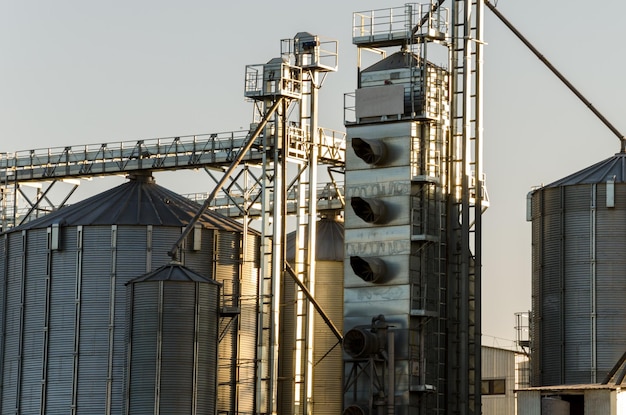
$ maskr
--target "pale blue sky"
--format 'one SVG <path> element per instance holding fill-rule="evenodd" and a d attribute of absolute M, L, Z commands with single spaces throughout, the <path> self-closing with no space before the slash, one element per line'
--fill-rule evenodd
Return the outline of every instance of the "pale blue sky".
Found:
<path fill-rule="evenodd" d="M 355 89 L 356 49 L 351 43 L 351 18 L 354 11 L 401 6 L 403 2 L 375 1 L 235 1 L 220 3 L 205 1 L 153 1 L 0 0 L 0 153 L 28 149 L 237 130 L 250 124 L 252 108 L 243 98 L 244 65 L 263 63 L 280 54 L 280 40 L 304 31 L 339 40 L 339 73 L 330 74 L 321 92 L 320 125 L 343 130 L 343 93 Z M 550 182 L 619 152 L 619 141 L 487 10 L 485 10 L 484 117 L 485 121 L 484 147 L 488 189 L 492 205 L 484 216 L 483 301 L 483 326 L 486 345 L 505 345 L 515 337 L 513 312 L 530 309 L 530 225 L 525 222 L 525 196 L 532 186 Z M 626 14 L 626 2 L 612 0 L 597 4 L 590 1 L 498 0 L 498 7 L 587 97 L 620 129 L 626 130 L 625 107 L 626 78 L 622 74 L 626 59 L 622 50 L 626 29 L 621 22 Z M 160 183 L 181 193 L 208 191 L 206 177 L 197 172 L 197 180 L 186 180 L 183 185 L 178 178 L 156 176 Z M 123 179 L 112 179 L 82 184 L 81 193 L 94 193 Z"/>

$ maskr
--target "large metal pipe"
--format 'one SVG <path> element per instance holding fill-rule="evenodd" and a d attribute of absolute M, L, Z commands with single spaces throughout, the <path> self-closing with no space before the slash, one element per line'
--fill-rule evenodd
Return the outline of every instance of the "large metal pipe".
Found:
<path fill-rule="evenodd" d="M 269 119 L 272 115 L 286 98 L 282 97 L 276 101 L 264 116 L 254 132 L 250 137 L 248 141 L 240 151 L 235 159 L 229 167 L 224 173 L 221 180 L 218 182 L 201 207 L 187 225 L 168 253 L 169 256 L 176 260 L 176 253 L 182 241 L 186 238 L 200 218 L 204 213 L 217 194 L 222 188 L 232 173 L 240 164 L 247 153 L 252 147 L 254 143 L 263 130 Z"/>
<path fill-rule="evenodd" d="M 528 47 L 533 54 L 543 63 L 547 66 L 550 71 L 570 89 L 600 120 L 602 122 L 617 136 L 621 144 L 620 152 L 626 152 L 626 137 L 595 108 L 590 101 L 587 100 L 580 91 L 563 76 L 538 50 L 513 26 L 511 22 L 502 15 L 499 10 L 487 0 L 484 0 L 485 5 L 496 15 L 503 24 L 513 32 L 524 45 Z"/>

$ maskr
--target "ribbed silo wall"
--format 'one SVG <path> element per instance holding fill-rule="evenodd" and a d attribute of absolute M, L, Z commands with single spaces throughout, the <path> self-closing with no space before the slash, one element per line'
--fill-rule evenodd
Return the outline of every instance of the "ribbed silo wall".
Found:
<path fill-rule="evenodd" d="M 342 351 L 337 339 L 328 326 L 317 314 L 314 320 L 314 341 L 313 360 L 314 364 L 313 383 L 313 414 L 331 415 L 343 413 L 343 375 Z M 316 261 L 316 292 L 315 297 L 320 301 L 325 312 L 341 333 L 343 329 L 343 292 L 342 288 L 343 276 L 343 262 L 333 261 Z"/>
<path fill-rule="evenodd" d="M 2 413 L 40 413 L 69 413 L 74 406 L 77 414 L 122 414 L 124 410 L 124 376 L 126 352 L 125 327 L 127 307 L 124 285 L 132 279 L 168 262 L 167 252 L 180 234 L 182 227 L 116 225 L 60 226 L 60 249 L 52 249 L 50 243 L 51 227 L 9 232 L 4 236 L 6 250 L 4 267 L 0 268 L 5 301 L 3 320 L 5 330 L 2 339 Z M 208 241 L 200 251 L 185 250 L 184 258 L 205 275 L 213 275 L 213 243 L 215 230 L 202 229 L 202 239 Z M 231 281 L 240 279 L 238 273 L 230 276 Z"/>
<path fill-rule="evenodd" d="M 181 281 L 139 281 L 129 285 L 128 290 L 130 307 L 129 372 L 128 413 L 174 414 L 215 414 L 216 402 L 217 357 L 219 306 L 219 285 L 203 282 Z"/>
<path fill-rule="evenodd" d="M 241 413 L 254 413 L 257 335 L 257 301 L 259 257 L 259 236 L 249 234 L 244 241 L 241 233 L 221 231 L 215 234 L 214 247 L 214 263 L 213 278 L 223 284 L 222 307 L 239 310 L 239 315 L 222 318 L 220 322 L 220 338 L 218 352 L 218 376 L 219 380 L 218 395 L 218 412 L 233 413 L 237 410 Z"/>
<path fill-rule="evenodd" d="M 318 313 L 311 316 L 313 327 L 313 336 L 308 347 L 312 348 L 313 372 L 309 375 L 312 380 L 312 400 L 308 406 L 313 413 L 321 415 L 334 415 L 342 412 L 343 392 L 343 374 L 342 351 L 337 338 Z M 343 330 L 343 224 L 326 218 L 317 222 L 316 250 L 314 298 L 338 330 Z M 285 275 L 281 291 L 281 320 L 279 362 L 279 378 L 278 391 L 281 413 L 290 413 L 294 409 L 295 390 L 295 375 L 297 313 L 296 300 L 298 289 L 296 284 L 290 276 Z M 296 232 L 287 235 L 287 260 L 295 270 Z M 299 413 L 306 413 L 306 405 L 295 409 Z M 341 247 L 340 252 L 332 252 L 334 247 Z M 308 238 L 308 227 L 305 234 Z M 325 255 L 329 257 L 321 259 Z"/>
<path fill-rule="evenodd" d="M 615 207 L 607 207 L 606 183 L 593 184 L 577 184 L 541 188 L 532 193 L 532 308 L 531 335 L 532 347 L 531 372 L 534 386 L 593 383 L 600 382 L 624 352 L 626 337 L 623 327 L 626 317 L 626 304 L 623 300 L 623 294 L 626 290 L 626 259 L 623 254 L 623 248 L 626 244 L 626 184 L 615 183 Z"/>

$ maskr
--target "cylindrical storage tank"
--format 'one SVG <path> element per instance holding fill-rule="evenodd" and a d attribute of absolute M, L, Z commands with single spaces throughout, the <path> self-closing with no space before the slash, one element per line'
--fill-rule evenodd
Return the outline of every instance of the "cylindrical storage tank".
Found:
<path fill-rule="evenodd" d="M 619 153 L 614 156 L 555 182 L 532 191 L 530 195 L 530 219 L 532 223 L 532 314 L 530 326 L 531 332 L 531 381 L 533 386 L 597 383 L 602 381 L 626 349 L 626 303 L 623 298 L 626 291 L 626 257 L 623 250 L 626 245 L 626 154 Z"/>
<path fill-rule="evenodd" d="M 184 197 L 157 185 L 150 176 L 136 175 L 124 184 L 10 230 L 3 235 L 4 265 L 0 267 L 1 303 L 3 335 L 0 340 L 3 356 L 0 374 L 2 384 L 0 413 L 36 413 L 123 414 L 125 409 L 124 373 L 126 366 L 125 324 L 127 316 L 125 283 L 170 262 L 168 253 L 200 206 Z M 243 253 L 240 247 L 247 246 L 247 253 L 258 244 L 258 235 L 244 232 L 237 221 L 206 211 L 179 250 L 178 259 L 196 272 L 223 283 L 228 294 L 228 305 L 241 306 L 241 297 L 232 292 L 256 292 L 258 278 L 258 257 Z M 228 332 L 218 346 L 222 364 L 237 366 L 239 357 L 252 361 L 256 349 L 246 351 L 240 350 L 236 333 Z M 234 396 L 238 378 L 220 378 L 217 382 L 229 391 L 225 395 Z M 256 321 L 256 311 L 248 307 L 239 318 Z M 247 376 L 241 389 L 249 390 L 255 378 Z M 234 399 L 228 399 L 223 405 L 230 408 Z M 232 241 L 224 247 L 218 242 L 227 239 Z M 235 370 L 227 370 L 223 376 L 230 376 Z M 231 319 L 223 319 L 220 323 L 226 325 Z M 231 265 L 236 255 L 237 267 Z"/>
<path fill-rule="evenodd" d="M 128 368 L 126 377 L 127 403 L 127 414 L 160 414 L 175 415 L 202 414 L 215 415 L 217 396 L 217 360 L 220 284 L 192 271 L 178 263 L 172 263 L 131 281 L 127 286 L 128 321 Z"/>
<path fill-rule="evenodd" d="M 344 255 L 343 236 L 343 222 L 332 214 L 316 222 L 315 298 L 330 319 L 341 333 L 343 325 L 343 259 Z M 318 415 L 333 415 L 342 413 L 343 368 L 341 347 L 337 345 L 338 340 L 316 311 L 313 316 L 313 337 L 311 344 L 313 348 L 312 400 L 309 412 Z M 288 362 L 294 362 L 296 343 L 295 335 L 297 314 L 295 306 L 296 292 L 296 283 L 287 275 L 284 280 L 281 319 L 283 326 L 281 330 L 280 376 L 286 378 L 279 388 L 282 413 L 293 413 L 294 365 Z M 287 236 L 287 259 L 293 267 L 296 256 L 296 235 L 294 231 Z M 298 413 L 305 413 L 304 408 L 300 408 Z"/>

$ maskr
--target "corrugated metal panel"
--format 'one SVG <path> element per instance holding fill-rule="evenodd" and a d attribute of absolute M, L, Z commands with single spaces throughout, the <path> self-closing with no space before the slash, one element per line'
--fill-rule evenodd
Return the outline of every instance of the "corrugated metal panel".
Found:
<path fill-rule="evenodd" d="M 77 406 L 81 411 L 105 413 L 109 349 L 109 321 L 111 294 L 112 252 L 112 231 L 111 226 L 99 226 L 97 227 L 84 227 L 83 232 L 83 276 L 81 288 L 80 341 L 78 349 L 80 360 L 78 371 L 77 390 Z"/>
<path fill-rule="evenodd" d="M 292 413 L 294 410 L 295 367 L 296 327 L 296 284 L 290 276 L 285 275 L 282 282 L 281 297 L 280 303 L 281 307 L 280 313 L 281 317 L 280 323 L 279 344 L 278 381 L 279 413 Z"/>
<path fill-rule="evenodd" d="M 42 404 L 40 401 L 43 364 L 42 358 L 44 349 L 44 327 L 46 308 L 46 284 L 45 280 L 47 264 L 47 229 L 28 231 L 27 239 L 25 291 L 26 297 L 24 312 L 24 325 L 23 336 L 24 346 L 22 350 L 22 369 L 21 380 L 22 396 L 20 400 L 20 408 L 23 413 L 38 413 Z"/>
<path fill-rule="evenodd" d="M 129 379 L 129 401 L 128 405 L 130 414 L 154 413 L 155 403 L 155 393 L 157 370 L 159 299 L 159 283 L 145 283 L 143 284 L 131 284 L 128 289 L 131 290 L 132 312 L 130 343 L 131 350 L 129 366 L 130 370 Z"/>
<path fill-rule="evenodd" d="M 209 278 L 213 278 L 213 250 L 214 230 L 203 228 L 200 234 L 201 251 L 192 251 L 188 240 L 186 243 L 186 249 L 184 258 L 184 262 L 188 267 Z"/>
<path fill-rule="evenodd" d="M 623 325 L 626 318 L 626 305 L 620 293 L 626 292 L 626 279 L 624 273 L 626 266 L 626 259 L 623 253 L 623 248 L 626 244 L 626 184 L 619 183 L 615 185 L 615 208 L 608 208 L 598 209 L 597 218 L 597 281 L 596 285 L 597 309 L 597 341 L 599 345 L 597 355 L 597 377 L 599 382 L 619 359 L 626 343 L 626 334 L 623 329 Z M 598 199 L 604 203 L 606 185 L 598 185 Z"/>
<path fill-rule="evenodd" d="M 217 396 L 217 375 L 216 370 L 218 339 L 218 323 L 219 317 L 218 313 L 220 292 L 218 287 L 207 284 L 198 284 L 199 293 L 199 297 L 196 302 L 199 310 L 198 334 L 197 338 L 198 348 L 197 366 L 196 370 L 198 379 L 197 384 L 197 389 L 201 392 L 197 394 L 197 406 L 198 414 L 214 414 L 217 406 L 216 398 Z"/>
<path fill-rule="evenodd" d="M 159 413 L 166 414 L 179 414 L 184 415 L 192 413 L 194 383 L 193 374 L 195 369 L 194 364 L 195 352 L 194 348 L 195 340 L 196 284 L 183 282 L 163 282 L 162 344 L 161 352 L 160 387 L 160 398 Z"/>
<path fill-rule="evenodd" d="M 68 413 L 72 403 L 73 374 L 76 306 L 75 297 L 77 287 L 76 252 L 77 242 L 76 227 L 61 229 L 63 245 L 63 249 L 58 251 L 52 251 L 51 291 L 50 306 L 50 318 L 47 373 L 46 411 L 50 413 Z"/>
<path fill-rule="evenodd" d="M 6 304 L 7 302 L 6 289 L 8 285 L 8 267 L 9 269 L 8 244 L 9 238 L 7 234 L 0 235 L 0 334 L 0 356 L 4 357 L 4 347 L 6 331 L 5 332 L 6 322 Z M 3 357 L 0 361 L 0 385 L 3 381 L 3 376 L 5 364 Z M 2 394 L 0 389 L 0 412 L 2 409 Z"/>
<path fill-rule="evenodd" d="M 343 412 L 343 376 L 342 349 L 341 345 L 337 345 L 338 340 L 319 316 L 315 314 L 314 327 L 314 346 L 313 359 L 314 363 L 313 386 L 314 393 L 313 412 L 317 415 L 334 415 Z M 343 330 L 343 294 L 342 285 L 343 263 L 334 261 L 316 261 L 316 298 L 328 316 L 341 333 Z"/>
<path fill-rule="evenodd" d="M 563 277 L 562 273 L 563 249 L 562 243 L 563 229 L 563 201 L 560 189 L 547 189 L 543 194 L 543 234 L 542 251 L 543 267 L 541 287 L 542 292 L 541 317 L 542 315 L 541 345 L 542 379 L 541 383 L 545 385 L 562 383 L 562 371 L 563 357 L 562 353 L 563 341 L 563 317 L 562 313 L 563 307 Z"/>
<path fill-rule="evenodd" d="M 151 253 L 150 258 L 151 260 L 150 269 L 153 270 L 168 263 L 171 259 L 168 254 L 169 251 L 180 236 L 183 228 L 177 227 L 171 227 L 155 226 L 152 228 Z M 194 271 L 199 272 L 201 271 L 194 268 Z M 185 264 L 186 262 L 186 254 L 185 256 Z"/>
<path fill-rule="evenodd" d="M 584 390 L 584 413 L 589 414 L 616 415 L 615 412 L 617 400 L 616 391 L 608 389 L 604 389 L 600 390 Z"/>
<path fill-rule="evenodd" d="M 254 411 L 256 355 L 257 341 L 257 298 L 259 275 L 259 254 L 260 238 L 255 235 L 249 234 L 246 239 L 241 281 L 241 312 L 239 320 L 239 346 L 238 373 L 237 402 L 240 413 L 253 413 Z"/>
<path fill-rule="evenodd" d="M 7 290 L 6 295 L 7 301 L 4 339 L 3 374 L 2 379 L 3 383 L 2 394 L 2 413 L 14 413 L 19 406 L 17 395 L 19 387 L 18 382 L 21 370 L 21 362 L 19 358 L 21 352 L 20 347 L 22 343 L 22 330 L 21 319 L 23 308 L 21 307 L 23 288 L 23 278 L 22 251 L 25 247 L 21 232 L 15 232 L 8 235 L 9 251 L 7 257 Z"/>
<path fill-rule="evenodd" d="M 132 295 L 133 308 L 131 330 L 130 401 L 131 413 L 179 414 L 200 413 L 213 414 L 215 410 L 217 339 L 219 285 L 197 274 L 183 274 L 188 269 L 177 265 L 167 265 L 146 276 L 134 280 L 128 288 Z M 151 388 L 142 387 L 142 380 L 146 377 L 151 378 Z M 140 389 L 132 388 L 138 383 Z"/>
<path fill-rule="evenodd" d="M 533 356 L 531 363 L 531 386 L 541 385 L 541 369 L 542 357 L 540 353 L 543 337 L 540 323 L 543 317 L 541 305 L 542 301 L 543 259 L 543 198 L 544 192 L 538 192 L 532 195 L 531 203 L 532 205 L 531 256 L 532 265 L 531 286 L 531 304 L 532 314 L 530 320 L 530 328 L 531 352 Z"/>
<path fill-rule="evenodd" d="M 563 257 L 564 261 L 562 266 L 563 280 L 563 307 L 560 311 L 564 319 L 564 372 L 563 382 L 569 384 L 590 382 L 590 368 L 592 364 L 592 340 L 591 336 L 592 316 L 591 298 L 592 270 L 591 260 L 592 256 L 591 242 L 592 216 L 592 189 L 591 185 L 569 186 L 564 189 L 564 220 Z"/>
<path fill-rule="evenodd" d="M 542 415 L 541 406 L 541 396 L 539 391 L 519 391 L 517 395 L 517 415 Z"/>

